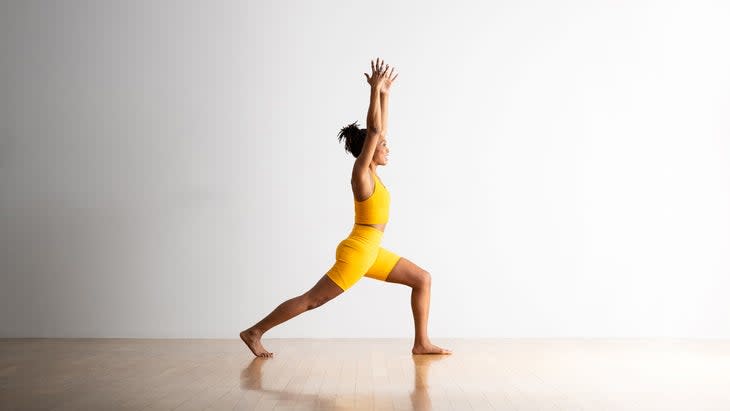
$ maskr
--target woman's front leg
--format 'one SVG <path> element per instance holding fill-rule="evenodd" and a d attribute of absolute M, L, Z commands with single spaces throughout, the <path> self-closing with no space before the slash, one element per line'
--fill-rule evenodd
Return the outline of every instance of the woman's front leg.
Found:
<path fill-rule="evenodd" d="M 430 305 L 431 277 L 430 273 L 423 269 L 404 257 L 401 257 L 396 264 L 386 279 L 387 282 L 397 283 L 406 285 L 412 288 L 411 299 L 411 305 L 414 319 L 415 333 L 414 343 L 412 351 L 413 354 L 452 354 L 450 350 L 439 347 L 431 343 L 428 333 L 428 321 Z"/>

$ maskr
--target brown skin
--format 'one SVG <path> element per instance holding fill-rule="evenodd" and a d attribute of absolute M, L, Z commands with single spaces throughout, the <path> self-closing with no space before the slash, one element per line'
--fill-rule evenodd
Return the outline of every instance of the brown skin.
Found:
<path fill-rule="evenodd" d="M 351 183 L 355 199 L 362 200 L 367 199 L 373 192 L 375 183 L 372 179 L 370 170 L 374 175 L 378 166 L 387 164 L 389 151 L 385 137 L 387 126 L 387 102 L 392 83 L 398 75 L 392 76 L 393 70 L 388 73 L 388 65 L 383 69 L 384 62 L 378 58 L 377 63 L 371 61 L 372 74 L 364 73 L 371 87 L 366 140 L 361 153 L 356 160 L 353 169 Z M 264 318 L 249 328 L 240 332 L 239 337 L 257 357 L 272 357 L 273 353 L 266 350 L 261 343 L 261 336 L 270 329 L 306 311 L 319 307 L 343 293 L 342 289 L 325 274 L 309 291 L 283 302 Z M 412 354 L 451 354 L 451 351 L 434 345 L 430 342 L 427 330 L 430 301 L 431 277 L 429 273 L 409 260 L 401 257 L 385 281 L 393 283 L 403 284 L 412 288 L 411 305 L 414 319 L 415 335 Z M 373 224 L 380 231 L 385 231 L 385 224 Z"/>

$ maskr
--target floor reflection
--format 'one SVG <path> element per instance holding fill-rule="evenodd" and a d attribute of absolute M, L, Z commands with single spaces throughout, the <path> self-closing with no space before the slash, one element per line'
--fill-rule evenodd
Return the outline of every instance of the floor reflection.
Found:
<path fill-rule="evenodd" d="M 337 395 L 348 395 L 353 393 L 322 392 L 310 394 L 271 388 L 267 386 L 264 380 L 266 364 L 278 360 L 274 358 L 263 358 L 255 357 L 241 370 L 240 379 L 240 385 L 242 390 L 256 391 L 264 394 L 268 397 L 280 401 L 295 403 L 297 409 L 309 409 L 313 410 L 328 409 L 349 409 L 349 407 L 338 405 L 336 399 Z M 410 402 L 412 410 L 421 411 L 432 411 L 432 403 L 429 393 L 429 378 L 430 368 L 433 363 L 447 358 L 447 356 L 435 355 L 411 355 L 414 373 L 413 388 L 409 395 Z M 393 401 L 399 400 L 391 397 L 400 395 L 393 391 L 382 393 L 375 391 L 371 395 L 378 401 L 383 402 L 383 396 L 390 396 Z M 370 397 L 361 399 L 365 402 L 370 400 Z"/>
<path fill-rule="evenodd" d="M 278 360 L 275 358 L 254 357 L 250 362 L 241 372 L 240 377 L 240 385 L 242 390 L 258 391 L 276 399 L 291 402 L 295 402 L 298 409 L 309 409 L 313 410 L 324 409 L 336 409 L 335 396 L 331 396 L 316 394 L 310 394 L 294 392 L 285 390 L 278 390 L 269 388 L 264 385 L 264 374 L 263 370 L 266 364 Z"/>
<path fill-rule="evenodd" d="M 413 355 L 412 357 L 414 369 L 414 388 L 410 396 L 412 409 L 420 411 L 422 410 L 429 411 L 432 409 L 431 399 L 429 393 L 429 384 L 428 380 L 430 367 L 432 363 L 445 359 L 447 356 L 437 355 Z"/>

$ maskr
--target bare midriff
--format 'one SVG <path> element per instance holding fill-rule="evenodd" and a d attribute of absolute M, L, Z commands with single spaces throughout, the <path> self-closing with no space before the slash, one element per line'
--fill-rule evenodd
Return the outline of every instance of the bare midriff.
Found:
<path fill-rule="evenodd" d="M 370 226 L 375 228 L 382 232 L 386 231 L 385 230 L 386 224 L 364 224 L 354 223 L 357 225 Z"/>

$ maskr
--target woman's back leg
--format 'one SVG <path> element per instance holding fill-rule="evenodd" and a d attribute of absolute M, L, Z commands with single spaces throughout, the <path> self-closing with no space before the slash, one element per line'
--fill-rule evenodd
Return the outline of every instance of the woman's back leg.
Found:
<path fill-rule="evenodd" d="M 273 355 L 264 348 L 260 341 L 262 335 L 270 329 L 304 312 L 318 307 L 322 305 L 341 294 L 343 291 L 336 283 L 325 274 L 312 288 L 303 294 L 285 301 L 278 306 L 269 314 L 257 323 L 246 330 L 240 332 L 239 336 L 256 356 L 263 357 L 269 357 Z"/>

